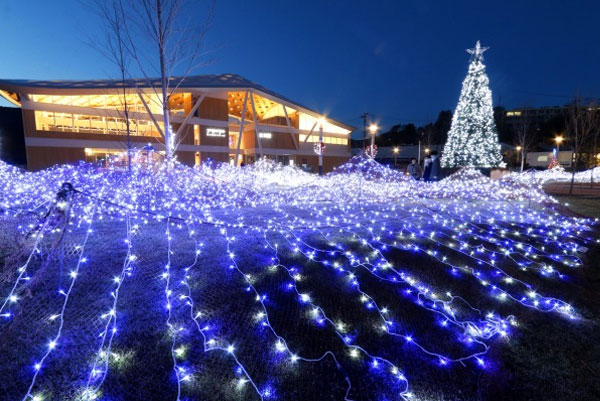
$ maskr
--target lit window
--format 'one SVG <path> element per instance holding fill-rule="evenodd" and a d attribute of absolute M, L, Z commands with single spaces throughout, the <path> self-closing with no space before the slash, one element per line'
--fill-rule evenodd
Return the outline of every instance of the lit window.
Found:
<path fill-rule="evenodd" d="M 200 129 L 199 125 L 194 125 L 194 144 L 196 145 L 200 145 Z"/>
<path fill-rule="evenodd" d="M 302 130 L 308 131 L 314 128 L 314 132 L 318 132 L 320 123 L 319 119 L 310 115 L 299 113 L 299 129 Z M 323 132 L 341 134 L 347 135 L 351 132 L 346 129 L 340 127 L 326 121 L 323 124 Z"/>
<path fill-rule="evenodd" d="M 151 121 L 132 119 L 126 120 L 122 118 L 88 115 L 35 111 L 36 130 L 40 131 L 71 132 L 97 134 L 126 135 L 128 131 L 130 135 L 143 136 L 157 136 L 159 135 Z M 162 122 L 158 125 L 162 127 Z"/>

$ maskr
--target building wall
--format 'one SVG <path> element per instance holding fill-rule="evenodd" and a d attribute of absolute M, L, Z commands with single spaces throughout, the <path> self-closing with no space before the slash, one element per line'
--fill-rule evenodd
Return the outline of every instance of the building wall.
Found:
<path fill-rule="evenodd" d="M 15 165 L 22 166 L 26 166 L 26 153 L 24 139 L 22 113 L 20 109 L 12 107 L 0 107 L 0 160 Z"/>
<path fill-rule="evenodd" d="M 346 163 L 349 159 L 348 157 L 332 156 L 324 156 L 323 161 L 323 170 L 325 174 L 332 171 L 337 167 Z M 299 167 L 303 167 L 303 164 L 307 164 L 310 171 L 314 172 L 318 172 L 318 157 L 315 153 L 315 155 L 302 155 L 296 156 L 296 165 Z"/>
<path fill-rule="evenodd" d="M 27 166 L 28 170 L 33 171 L 44 169 L 57 164 L 75 164 L 86 159 L 85 151 L 84 148 L 70 148 L 50 147 L 28 146 L 26 150 L 27 162 Z"/>
<path fill-rule="evenodd" d="M 203 118 L 215 120 L 228 121 L 228 104 L 226 99 L 219 99 L 206 97 L 202 102 L 199 107 L 196 113 L 196 116 Z"/>
<path fill-rule="evenodd" d="M 271 133 L 271 138 L 259 138 L 261 146 L 265 149 L 273 148 L 280 149 L 288 149 L 291 151 L 295 151 L 295 146 L 293 141 L 289 133 L 285 132 L 277 132 L 271 131 L 266 127 L 260 127 L 259 132 L 263 132 Z M 255 131 L 251 130 L 245 135 L 249 135 L 255 138 Z M 296 141 L 298 141 L 298 135 L 294 134 L 296 138 Z M 257 142 L 255 147 L 258 148 L 259 147 Z"/>
<path fill-rule="evenodd" d="M 526 162 L 528 166 L 533 167 L 548 167 L 553 157 L 553 152 L 528 152 L 526 156 Z M 562 167 L 571 167 L 573 158 L 573 151 L 559 151 L 558 154 L 558 160 Z"/>

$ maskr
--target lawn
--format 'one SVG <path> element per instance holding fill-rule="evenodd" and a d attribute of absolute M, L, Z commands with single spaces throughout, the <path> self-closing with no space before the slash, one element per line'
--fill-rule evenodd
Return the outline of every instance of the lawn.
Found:
<path fill-rule="evenodd" d="M 222 168 L 168 173 L 172 179 L 167 186 L 160 175 L 142 173 L 135 181 L 102 172 L 57 170 L 31 176 L 5 174 L 0 249 L 4 265 L 0 287 L 4 318 L 0 326 L 0 399 L 69 400 L 101 399 L 106 400 L 477 400 L 591 400 L 600 398 L 599 273 L 593 262 L 598 255 L 596 227 L 588 220 L 562 215 L 542 193 L 536 193 L 534 205 L 515 187 L 505 187 L 472 173 L 431 184 L 414 183 L 368 161 L 323 178 L 285 169 L 251 167 L 239 173 Z M 60 183 L 68 177 L 82 191 L 67 200 L 66 213 L 49 205 Z M 40 210 L 26 213 L 34 202 Z"/>
<path fill-rule="evenodd" d="M 600 218 L 600 185 L 596 184 L 592 185 L 588 183 L 575 183 L 572 194 L 569 194 L 570 186 L 570 182 L 549 182 L 544 187 L 545 192 L 555 197 L 562 204 L 570 210 L 580 215 L 597 218 Z"/>

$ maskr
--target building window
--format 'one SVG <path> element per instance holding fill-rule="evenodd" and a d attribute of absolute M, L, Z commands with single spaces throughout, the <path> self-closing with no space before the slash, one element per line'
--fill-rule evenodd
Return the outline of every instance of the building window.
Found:
<path fill-rule="evenodd" d="M 323 143 L 328 144 L 343 145 L 347 145 L 348 143 L 348 139 L 346 138 L 324 136 L 323 139 Z M 311 143 L 315 143 L 319 141 L 319 136 L 320 135 L 312 133 L 314 134 L 310 135 L 306 141 L 307 142 Z M 300 142 L 304 142 L 306 138 L 306 135 L 302 134 L 299 135 Z"/>
<path fill-rule="evenodd" d="M 200 126 L 198 125 L 194 125 L 194 145 L 200 145 Z"/>
<path fill-rule="evenodd" d="M 39 111 L 35 111 L 36 130 L 41 131 L 70 132 L 98 134 L 127 135 L 127 121 L 122 118 L 63 113 Z M 139 136 L 159 136 L 152 122 L 143 120 L 129 119 L 129 134 Z"/>
<path fill-rule="evenodd" d="M 162 115 L 162 109 L 159 95 L 153 94 L 142 94 L 144 101 L 143 103 L 138 94 L 126 94 L 125 97 L 121 94 L 97 95 L 68 95 L 64 96 L 60 95 L 31 95 L 32 100 L 37 103 L 44 103 L 71 106 L 115 110 L 123 110 L 126 103 L 130 112 L 147 113 L 146 105 L 154 115 Z"/>
<path fill-rule="evenodd" d="M 299 117 L 299 129 L 308 131 L 314 128 L 317 132 L 321 123 L 318 118 L 300 112 Z M 350 131 L 325 121 L 321 124 L 323 124 L 323 131 L 328 133 L 332 133 L 348 135 Z"/>

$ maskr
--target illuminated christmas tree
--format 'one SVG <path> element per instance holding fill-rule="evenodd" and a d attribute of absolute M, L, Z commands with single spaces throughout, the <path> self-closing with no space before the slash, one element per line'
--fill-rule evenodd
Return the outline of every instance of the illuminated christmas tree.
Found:
<path fill-rule="evenodd" d="M 480 167 L 495 167 L 504 165 L 493 114 L 492 96 L 489 87 L 489 81 L 483 62 L 483 54 L 489 47 L 481 47 L 479 40 L 474 48 L 466 51 L 472 55 L 467 76 L 463 83 L 458 105 L 452 119 L 452 123 L 444 149 L 441 163 L 443 167 L 459 167 L 463 166 Z"/>

